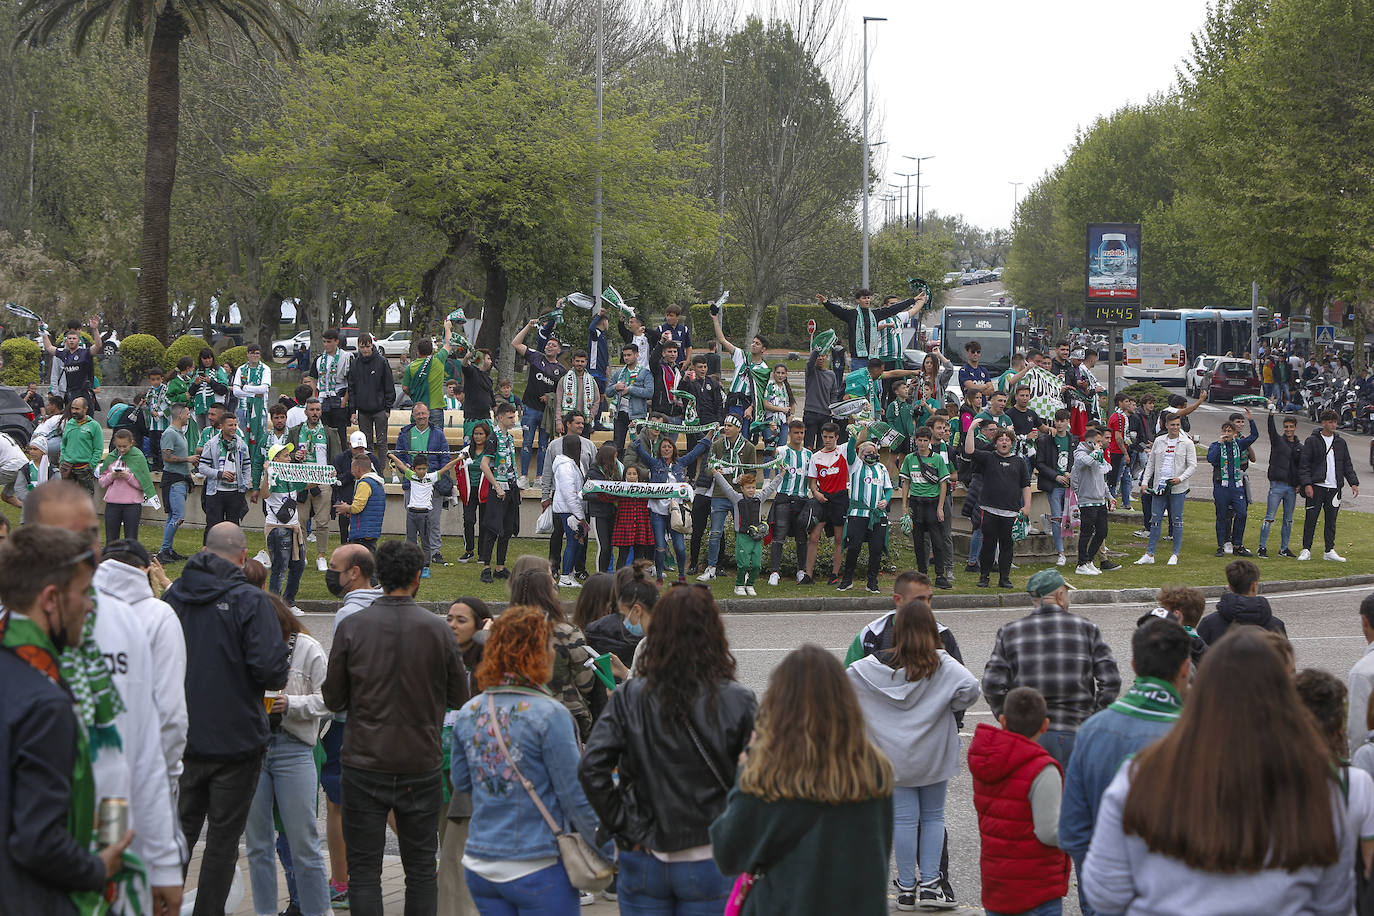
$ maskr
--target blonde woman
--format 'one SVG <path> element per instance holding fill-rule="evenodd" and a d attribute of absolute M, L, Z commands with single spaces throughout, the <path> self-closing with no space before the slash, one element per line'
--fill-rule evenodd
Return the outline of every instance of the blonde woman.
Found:
<path fill-rule="evenodd" d="M 771 674 L 769 687 L 756 716 L 754 737 L 738 772 L 738 782 L 727 798 L 726 809 L 709 830 L 714 858 L 723 874 L 743 874 L 734 887 L 736 896 L 749 886 L 741 914 L 787 913 L 791 916 L 844 913 L 854 916 L 884 916 L 888 912 L 887 865 L 891 853 L 893 772 L 890 763 L 869 739 L 855 694 L 838 660 L 822 648 L 808 644 L 790 653 Z"/>

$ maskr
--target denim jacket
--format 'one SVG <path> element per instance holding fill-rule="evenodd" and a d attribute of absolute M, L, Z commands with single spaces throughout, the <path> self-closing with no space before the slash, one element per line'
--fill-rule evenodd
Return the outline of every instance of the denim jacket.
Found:
<path fill-rule="evenodd" d="M 623 409 L 632 420 L 647 417 L 649 400 L 653 393 L 652 375 L 648 367 L 638 364 L 634 369 L 622 366 L 610 372 L 606 389 L 607 399 L 611 402 L 613 410 L 619 412 Z M 621 395 L 612 390 L 616 384 L 622 381 L 627 384 L 627 390 Z"/>
<path fill-rule="evenodd" d="M 579 749 L 574 721 L 564 705 L 546 693 L 530 689 L 496 687 L 479 694 L 462 707 L 452 730 L 451 777 L 454 793 L 471 792 L 473 812 L 466 850 L 478 858 L 497 860 L 525 860 L 558 855 L 555 837 L 502 754 L 500 746 L 490 732 L 488 697 L 494 698 L 500 731 L 521 773 L 532 785 L 555 821 L 565 828 L 570 821 L 583 838 L 594 845 L 598 821 L 578 780 Z"/>
<path fill-rule="evenodd" d="M 649 481 L 653 483 L 667 483 L 670 469 L 675 475 L 678 481 L 690 481 L 688 469 L 697 459 L 709 449 L 713 441 L 709 436 L 703 436 L 692 449 L 678 458 L 671 466 L 664 459 L 648 454 L 640 440 L 636 439 L 634 445 L 642 462 L 650 469 Z"/>

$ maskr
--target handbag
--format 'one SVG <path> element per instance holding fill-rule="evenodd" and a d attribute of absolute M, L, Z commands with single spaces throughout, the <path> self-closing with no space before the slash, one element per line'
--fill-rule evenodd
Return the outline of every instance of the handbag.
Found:
<path fill-rule="evenodd" d="M 684 502 L 678 498 L 670 501 L 668 514 L 671 531 L 686 534 L 690 533 L 692 529 L 691 516 Z"/>
<path fill-rule="evenodd" d="M 535 535 L 550 535 L 553 530 L 553 514 L 552 503 L 541 512 L 536 522 L 535 531 Z"/>
<path fill-rule="evenodd" d="M 538 809 L 555 838 L 561 859 L 572 886 L 582 891 L 599 892 L 608 887 L 614 875 L 614 866 L 576 832 L 569 833 L 561 830 L 531 784 L 523 775 L 511 755 L 499 727 L 493 694 L 488 692 L 488 709 L 493 734 L 504 758 Z"/>

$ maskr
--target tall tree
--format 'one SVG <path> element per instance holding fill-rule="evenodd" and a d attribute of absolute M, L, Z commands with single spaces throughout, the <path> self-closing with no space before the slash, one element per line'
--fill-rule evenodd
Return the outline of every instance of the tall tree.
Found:
<path fill-rule="evenodd" d="M 91 36 L 118 32 L 127 44 L 141 39 L 148 58 L 143 214 L 138 297 L 141 330 L 164 339 L 168 337 L 171 197 L 175 182 L 180 110 L 180 47 L 188 35 L 208 44 L 214 31 L 237 31 L 252 40 L 265 39 L 279 54 L 294 54 L 296 46 L 290 19 L 299 12 L 293 0 L 24 0 L 20 8 L 21 25 L 14 43 L 34 47 L 46 46 L 58 30 L 71 26 L 73 51 L 80 53 Z"/>

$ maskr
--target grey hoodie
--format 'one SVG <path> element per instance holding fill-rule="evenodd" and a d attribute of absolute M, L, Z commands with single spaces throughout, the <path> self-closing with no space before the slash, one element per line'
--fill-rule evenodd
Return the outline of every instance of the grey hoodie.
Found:
<path fill-rule="evenodd" d="M 980 697 L 978 679 L 943 650 L 938 650 L 940 666 L 930 677 L 908 682 L 904 671 L 894 669 L 876 656 L 868 656 L 853 663 L 847 671 L 864 714 L 870 738 L 893 764 L 896 786 L 924 786 L 948 780 L 955 774 L 959 761 L 958 731 L 953 714 L 968 708 Z"/>
<path fill-rule="evenodd" d="M 1086 442 L 1080 442 L 1075 450 L 1071 475 L 1071 485 L 1080 504 L 1106 504 L 1108 499 L 1107 487 L 1105 477 L 1106 465 L 1095 456 L 1098 452 L 1088 446 Z"/>

